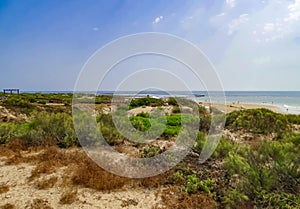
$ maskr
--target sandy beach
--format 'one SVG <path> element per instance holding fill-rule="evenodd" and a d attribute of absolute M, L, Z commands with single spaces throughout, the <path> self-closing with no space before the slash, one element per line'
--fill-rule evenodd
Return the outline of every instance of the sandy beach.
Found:
<path fill-rule="evenodd" d="M 226 112 L 229 113 L 235 111 L 246 109 L 254 109 L 265 108 L 277 113 L 283 113 L 283 114 L 287 113 L 285 109 L 278 107 L 280 106 L 274 105 L 265 104 L 245 103 L 226 103 Z M 224 112 L 224 108 L 225 108 L 223 104 L 215 103 L 204 102 L 199 104 L 207 107 L 211 106 L 215 107 L 220 110 L 223 110 Z"/>

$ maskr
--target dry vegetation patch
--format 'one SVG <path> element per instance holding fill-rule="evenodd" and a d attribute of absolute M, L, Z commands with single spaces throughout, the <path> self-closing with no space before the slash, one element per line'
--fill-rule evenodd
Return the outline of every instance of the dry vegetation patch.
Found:
<path fill-rule="evenodd" d="M 57 183 L 58 177 L 56 176 L 50 176 L 52 177 L 48 178 L 45 177 L 36 181 L 34 184 L 37 189 L 46 189 L 51 188 Z"/>
<path fill-rule="evenodd" d="M 53 208 L 49 205 L 48 201 L 43 199 L 37 198 L 38 199 L 33 199 L 30 203 L 29 202 L 25 208 L 36 209 L 51 209 Z"/>
<path fill-rule="evenodd" d="M 67 188 L 63 193 L 60 199 L 59 203 L 62 204 L 71 204 L 77 200 L 77 189 L 73 188 Z"/>
<path fill-rule="evenodd" d="M 0 209 L 14 209 L 17 208 L 13 205 L 9 203 L 6 204 L 1 206 L 0 205 Z"/>
<path fill-rule="evenodd" d="M 184 192 L 180 192 L 180 187 L 176 186 L 171 186 L 162 190 L 161 195 L 163 206 L 159 205 L 156 206 L 152 209 L 179 209 L 186 208 L 188 209 L 193 208 L 197 209 L 195 208 L 215 209 L 217 205 L 213 198 L 201 193 L 199 194 L 192 194 L 190 195 Z"/>
<path fill-rule="evenodd" d="M 0 194 L 1 194 L 5 193 L 9 191 L 9 186 L 3 183 L 1 184 L 0 185 Z"/>

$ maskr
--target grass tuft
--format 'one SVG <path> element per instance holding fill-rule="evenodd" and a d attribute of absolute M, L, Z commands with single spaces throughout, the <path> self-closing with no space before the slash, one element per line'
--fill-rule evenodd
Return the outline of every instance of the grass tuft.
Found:
<path fill-rule="evenodd" d="M 61 204 L 71 204 L 77 200 L 77 190 L 73 188 L 69 188 L 65 190 L 62 195 L 59 202 Z"/>

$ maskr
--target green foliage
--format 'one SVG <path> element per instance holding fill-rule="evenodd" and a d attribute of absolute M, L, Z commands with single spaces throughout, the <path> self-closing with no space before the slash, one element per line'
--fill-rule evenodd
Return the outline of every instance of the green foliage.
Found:
<path fill-rule="evenodd" d="M 299 208 L 299 195 L 300 189 L 299 185 L 300 179 L 300 171 L 299 166 L 300 158 L 299 154 L 300 148 L 300 135 L 289 136 L 278 141 L 263 141 L 257 148 L 249 147 L 250 146 L 236 148 L 231 150 L 225 160 L 225 164 L 224 164 L 230 183 L 229 185 L 233 192 L 224 191 L 224 196 L 223 200 L 229 204 L 234 205 L 243 200 L 243 196 L 247 197 L 261 208 Z"/>
<path fill-rule="evenodd" d="M 165 128 L 162 134 L 162 136 L 166 137 L 167 138 L 172 137 L 178 135 L 178 134 L 181 129 L 182 124 L 184 124 L 187 126 L 197 124 L 198 120 L 195 116 L 187 114 L 178 114 L 174 115 L 166 116 L 166 121 L 164 120 L 164 116 L 160 116 L 154 117 L 150 119 L 147 114 L 142 113 L 141 112 L 142 116 L 136 116 L 130 117 L 130 120 L 133 126 L 138 130 L 143 132 L 148 131 L 152 126 L 151 132 L 148 133 L 152 136 L 157 136 L 158 133 L 155 132 L 155 130 L 161 130 L 161 128 L 165 126 Z"/>
<path fill-rule="evenodd" d="M 37 103 L 40 104 L 46 104 L 46 101 L 44 100 L 38 100 Z"/>
<path fill-rule="evenodd" d="M 208 194 L 211 194 L 211 192 L 213 188 L 213 181 L 209 179 L 204 180 L 200 180 L 195 173 L 191 175 L 187 176 L 187 182 L 185 187 L 185 191 L 190 194 L 195 193 L 200 190 L 203 191 Z"/>
<path fill-rule="evenodd" d="M 95 98 L 95 104 L 107 104 L 111 103 L 112 97 L 111 95 L 97 95 Z"/>
<path fill-rule="evenodd" d="M 147 147 L 149 148 L 144 148 L 142 151 L 141 157 L 143 158 L 147 158 L 154 157 L 154 156 L 159 154 L 160 152 L 161 154 L 161 150 L 157 147 Z"/>
<path fill-rule="evenodd" d="M 49 144 L 54 143 L 61 147 L 68 147 L 78 145 L 77 139 L 73 125 L 72 117 L 65 113 L 55 113 L 39 112 L 35 112 L 32 117 L 27 127 L 28 131 L 23 137 L 25 138 L 30 145 L 34 145 Z"/>
<path fill-rule="evenodd" d="M 287 119 L 284 115 L 277 113 L 271 111 L 266 109 L 252 109 L 248 110 L 245 110 L 232 112 L 227 115 L 226 124 L 227 127 L 234 130 L 238 130 L 241 129 L 255 133 L 261 134 L 265 134 L 276 133 L 281 136 L 285 132 L 289 129 L 289 124 Z"/>
<path fill-rule="evenodd" d="M 173 126 L 167 125 L 162 135 L 167 138 L 178 135 L 179 131 L 180 131 L 180 127 L 178 126 Z"/>
<path fill-rule="evenodd" d="M 121 143 L 124 139 L 119 132 L 115 126 L 115 125 L 110 114 L 101 114 L 97 117 L 97 121 L 100 127 L 100 130 L 102 135 L 107 142 L 108 144 L 112 145 Z"/>
<path fill-rule="evenodd" d="M 222 137 L 219 142 L 217 147 L 212 156 L 214 158 L 220 158 L 222 159 L 228 155 L 228 153 L 236 148 L 236 146 L 233 142 L 228 139 L 224 137 Z M 195 144 L 193 148 L 195 152 L 201 153 L 202 150 L 206 142 L 206 140 L 208 140 L 205 134 L 204 133 L 199 131 L 197 136 Z"/>
<path fill-rule="evenodd" d="M 150 117 L 149 113 L 141 112 L 142 113 L 138 113 L 136 116 L 144 117 L 145 118 L 149 118 Z"/>
<path fill-rule="evenodd" d="M 177 106 L 178 106 L 178 104 L 176 100 L 176 98 L 172 97 L 168 98 L 167 101 L 168 105 Z"/>
<path fill-rule="evenodd" d="M 287 117 L 287 119 L 290 123 L 300 125 L 300 115 L 295 115 L 289 114 L 285 116 Z"/>
<path fill-rule="evenodd" d="M 10 140 L 15 139 L 23 139 L 25 143 L 32 146 L 45 145 L 51 145 L 55 144 L 61 147 L 68 147 L 73 146 L 78 144 L 77 138 L 74 130 L 73 125 L 72 117 L 65 113 L 53 113 L 51 114 L 43 111 L 41 112 L 35 112 L 31 117 L 29 122 L 21 124 L 5 123 L 0 123 L 0 143 L 4 143 Z"/>
<path fill-rule="evenodd" d="M 300 197 L 293 194 L 281 193 L 268 193 L 265 191 L 261 191 L 257 196 L 257 198 L 259 202 L 259 207 L 262 208 L 273 208 L 292 209 L 296 209 L 300 208 Z"/>
<path fill-rule="evenodd" d="M 204 133 L 200 131 L 198 131 L 198 132 L 195 144 L 193 148 L 194 150 L 195 151 L 199 153 L 200 153 L 205 143 L 206 138 Z"/>
<path fill-rule="evenodd" d="M 247 195 L 246 195 L 242 192 L 232 188 L 231 188 L 225 191 L 226 195 L 220 198 L 221 202 L 224 207 L 229 209 L 234 208 L 236 208 L 236 206 L 245 202 L 245 201 L 249 201 L 249 199 Z"/>
<path fill-rule="evenodd" d="M 131 100 L 129 107 L 131 109 L 144 106 L 153 106 L 151 107 L 162 106 L 164 104 L 162 100 L 160 99 L 153 98 L 147 97 L 145 98 L 140 98 Z"/>
<path fill-rule="evenodd" d="M 151 126 L 151 124 L 149 118 L 147 118 L 139 116 L 134 116 L 136 117 L 131 117 L 130 120 L 134 128 L 136 128 L 138 130 L 143 132 L 149 130 Z"/>
<path fill-rule="evenodd" d="M 209 115 L 203 115 L 201 116 L 200 114 L 200 125 L 199 130 L 205 133 L 208 133 L 210 129 L 211 125 L 211 116 Z"/>
<path fill-rule="evenodd" d="M 172 174 L 169 178 L 169 182 L 173 184 L 183 184 L 185 180 L 184 172 L 182 170 L 178 170 Z"/>
<path fill-rule="evenodd" d="M 9 108 L 10 107 L 14 107 L 23 108 L 32 109 L 33 107 L 31 103 L 30 102 L 30 98 L 23 95 L 9 95 L 3 102 L 4 106 Z"/>
<path fill-rule="evenodd" d="M 213 152 L 213 157 L 216 158 L 220 158 L 222 159 L 226 157 L 229 153 L 230 152 L 235 150 L 236 148 L 237 150 L 237 145 L 233 142 L 227 138 L 223 136 L 224 137 L 221 137 L 220 141 L 214 153 Z"/>
<path fill-rule="evenodd" d="M 176 106 L 175 105 L 172 109 L 172 113 L 174 114 L 181 113 L 181 111 L 180 107 Z"/>
<path fill-rule="evenodd" d="M 17 125 L 12 123 L 0 123 L 0 144 L 4 144 L 5 143 L 10 139 L 14 138 L 16 134 Z"/>

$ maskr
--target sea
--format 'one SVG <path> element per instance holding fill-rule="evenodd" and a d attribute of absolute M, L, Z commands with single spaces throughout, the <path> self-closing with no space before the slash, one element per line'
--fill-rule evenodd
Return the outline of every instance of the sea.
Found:
<path fill-rule="evenodd" d="M 284 112 L 292 114 L 300 114 L 300 91 L 230 91 L 218 92 L 196 91 L 187 92 L 185 91 L 152 91 L 121 91 L 117 92 L 111 91 L 98 91 L 97 94 L 112 94 L 133 96 L 138 97 L 142 97 L 148 95 L 154 97 L 171 97 L 169 96 L 185 97 L 194 100 L 198 102 L 219 102 L 224 100 L 220 95 L 225 95 L 224 99 L 225 99 L 227 103 L 232 103 L 263 104 L 272 105 L 276 106 Z M 71 91 L 36 91 L 27 93 L 34 93 L 38 92 L 43 93 L 74 93 Z"/>

